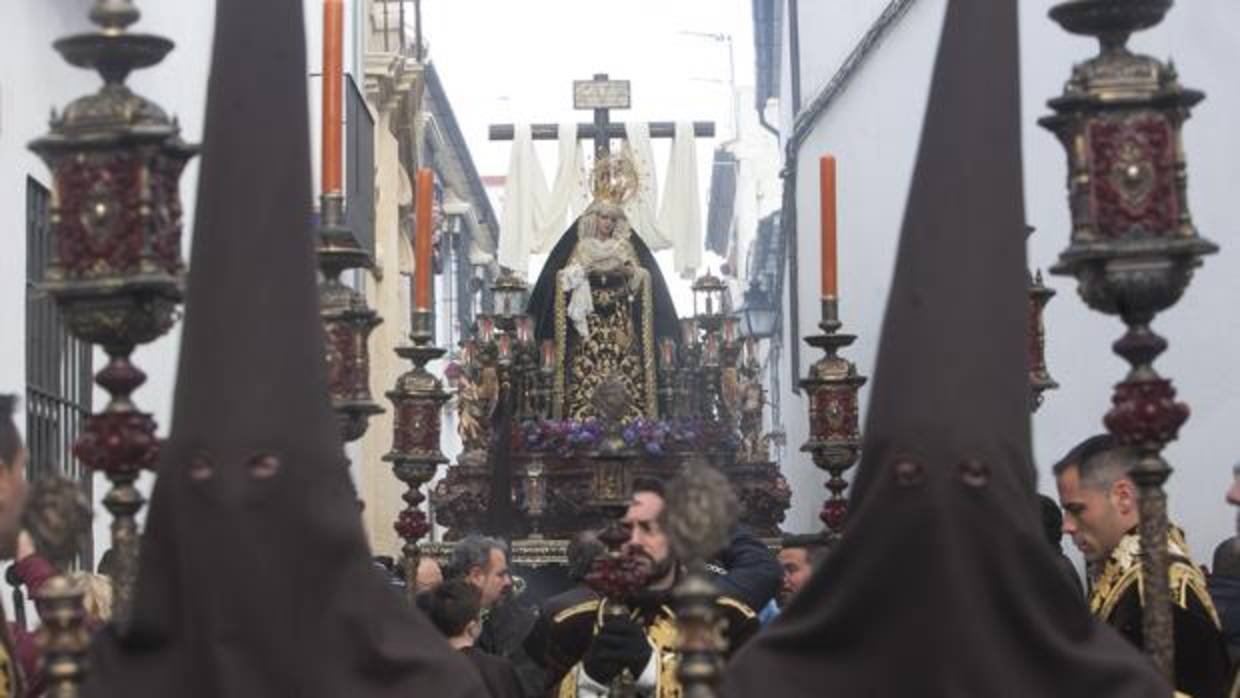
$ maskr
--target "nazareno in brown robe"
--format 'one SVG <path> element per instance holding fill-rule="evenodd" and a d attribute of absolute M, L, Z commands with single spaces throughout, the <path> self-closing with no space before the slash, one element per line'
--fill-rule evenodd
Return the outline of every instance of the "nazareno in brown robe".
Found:
<path fill-rule="evenodd" d="M 1017 0 L 949 0 L 877 360 L 861 460 L 852 490 L 847 532 L 817 573 L 773 624 L 744 648 L 727 668 L 723 690 L 731 698 L 835 696 L 1061 698 L 1168 698 L 1172 691 L 1138 650 L 1090 616 L 1079 594 L 1066 583 L 1041 532 L 1030 446 L 1026 270 L 1022 175 Z"/>
<path fill-rule="evenodd" d="M 109 628 L 95 641 L 86 697 L 277 698 L 392 697 L 483 698 L 487 695 L 475 671 L 406 600 L 388 586 L 372 565 L 328 393 L 312 231 L 306 55 L 301 0 L 218 0 L 193 253 L 170 437 L 164 446 L 146 526 L 131 623 Z"/>

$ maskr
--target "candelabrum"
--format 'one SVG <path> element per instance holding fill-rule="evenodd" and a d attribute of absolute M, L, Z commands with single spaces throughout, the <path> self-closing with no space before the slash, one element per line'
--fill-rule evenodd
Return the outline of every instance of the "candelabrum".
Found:
<path fill-rule="evenodd" d="M 625 552 L 623 548 L 629 536 L 619 520 L 625 507 L 614 504 L 603 508 L 608 523 L 598 538 L 606 547 L 606 551 L 595 559 L 585 583 L 606 600 L 603 610 L 604 618 L 627 618 L 630 614 L 628 603 L 647 582 L 645 569 L 634 556 Z M 635 698 L 637 694 L 635 678 L 626 667 L 609 685 L 609 695 L 618 698 Z"/>
<path fill-rule="evenodd" d="M 815 465 L 828 473 L 827 489 L 830 493 L 819 515 L 830 536 L 837 537 L 843 533 L 847 512 L 847 501 L 843 494 L 848 485 L 843 474 L 856 463 L 860 452 L 861 438 L 859 423 L 858 392 L 868 379 L 859 375 L 855 364 L 839 356 L 839 351 L 855 342 L 855 336 L 838 332 L 842 326 L 838 316 L 838 299 L 825 297 L 822 302 L 822 320 L 819 325 L 824 333 L 806 338 L 807 343 L 824 351 L 825 355 L 811 366 L 808 377 L 799 382 L 809 398 L 809 419 L 810 437 L 800 450 L 811 453 Z"/>
<path fill-rule="evenodd" d="M 1073 0 L 1056 5 L 1049 14 L 1069 32 L 1098 37 L 1101 54 L 1075 66 L 1063 95 L 1048 102 L 1054 113 L 1039 122 L 1058 137 L 1068 152 L 1072 230 L 1070 243 L 1051 273 L 1076 276 L 1080 297 L 1096 311 L 1119 315 L 1128 330 L 1112 347 L 1132 368 L 1116 387 L 1105 423 L 1112 435 L 1138 452 L 1131 474 L 1140 492 L 1140 528 L 1144 598 L 1143 627 L 1145 648 L 1165 675 L 1171 676 L 1174 653 L 1169 582 L 1166 498 L 1163 486 L 1171 471 L 1160 453 L 1189 415 L 1187 406 L 1176 401 L 1172 383 L 1158 374 L 1151 364 L 1168 343 L 1149 328 L 1155 315 L 1177 303 L 1204 255 L 1216 252 L 1218 247 L 1198 235 L 1186 203 L 1186 165 L 1180 132 L 1191 108 L 1204 98 L 1203 93 L 1181 87 L 1174 66 L 1129 51 L 1126 45 L 1130 33 L 1159 24 L 1172 4 L 1170 0 Z"/>
<path fill-rule="evenodd" d="M 321 222 L 318 238 L 317 251 L 323 278 L 319 286 L 320 312 L 325 331 L 329 389 L 332 405 L 339 420 L 342 437 L 348 443 L 364 436 L 370 418 L 384 410 L 373 400 L 369 384 L 370 368 L 368 340 L 372 330 L 382 322 L 377 313 L 368 306 L 363 295 L 343 282 L 341 276 L 345 270 L 370 267 L 370 255 L 361 247 L 344 221 L 343 198 L 340 192 L 328 192 L 321 196 Z"/>
<path fill-rule="evenodd" d="M 407 585 L 411 597 L 415 592 L 415 582 L 419 556 L 418 541 L 430 531 L 431 524 L 421 505 L 426 498 L 420 489 L 433 478 L 439 466 L 448 460 L 440 450 L 441 410 L 449 398 L 440 380 L 426 369 L 428 363 L 443 356 L 447 351 L 433 345 L 433 317 L 430 311 L 420 309 L 412 315 L 411 345 L 397 348 L 397 355 L 413 362 L 413 367 L 399 378 L 394 389 L 386 393 L 394 408 L 393 448 L 382 460 L 392 464 L 395 476 L 408 488 L 402 496 L 406 506 L 398 515 L 394 528 L 404 542 L 402 549 Z"/>
<path fill-rule="evenodd" d="M 86 675 L 86 657 L 90 642 L 82 584 L 64 574 L 90 540 L 91 503 L 79 483 L 58 476 L 39 479 L 31 488 L 21 523 L 39 554 L 49 561 L 57 571 L 57 575 L 44 582 L 33 595 L 42 624 L 38 632 L 38 641 L 42 651 L 42 673 L 45 683 L 44 695 L 59 698 L 76 698 Z"/>
<path fill-rule="evenodd" d="M 1029 368 L 1029 375 L 1031 390 L 1031 411 L 1036 412 L 1043 403 L 1044 392 L 1058 388 L 1058 384 L 1051 376 L 1048 369 L 1045 353 L 1045 338 L 1044 309 L 1057 292 L 1043 284 L 1042 271 L 1039 269 L 1028 273 L 1028 287 L 1029 299 L 1028 310 L 1029 332 L 1028 336 Z M 1025 226 L 1026 237 L 1031 236 L 1035 229 L 1031 226 Z"/>
<path fill-rule="evenodd" d="M 685 698 L 714 698 L 722 672 L 723 658 L 727 648 L 716 608 L 719 591 L 707 570 L 706 562 L 726 545 L 739 513 L 740 506 L 729 480 L 716 469 L 702 463 L 692 463 L 668 486 L 664 522 L 673 555 L 685 565 L 686 573 L 672 593 L 678 627 L 678 660 L 677 674 Z"/>
<path fill-rule="evenodd" d="M 1056 292 L 1044 284 L 1041 269 L 1030 275 L 1029 282 L 1029 350 L 1031 397 L 1031 408 L 1034 412 L 1043 404 L 1044 392 L 1058 388 L 1058 384 L 1052 377 L 1049 372 L 1045 355 L 1045 339 L 1044 308 Z"/>
<path fill-rule="evenodd" d="M 181 252 L 182 211 L 178 183 L 184 166 L 198 151 L 181 139 L 179 124 L 157 105 L 131 91 L 124 82 L 130 71 L 158 64 L 174 47 L 166 38 L 127 31 L 140 15 L 130 1 L 98 0 L 89 15 L 98 30 L 62 38 L 53 45 L 70 65 L 97 70 L 105 82 L 101 90 L 71 102 L 60 115 L 53 113 L 48 134 L 29 144 L 52 171 L 54 192 L 51 214 L 52 251 L 41 288 L 55 299 L 69 333 L 102 347 L 110 358 L 95 380 L 110 396 L 104 410 L 88 418 L 73 453 L 92 470 L 103 473 L 113 485 L 102 501 L 112 516 L 112 546 L 117 563 L 114 577 L 115 617 L 127 618 L 137 564 L 138 534 L 136 515 L 146 501 L 133 484 L 142 470 L 153 468 L 159 452 L 152 415 L 138 410 L 130 396 L 147 378 L 129 359 L 135 347 L 164 335 L 174 323 L 183 289 L 184 269 Z"/>
<path fill-rule="evenodd" d="M 77 698 L 81 684 L 85 681 L 90 637 L 84 605 L 84 589 L 62 573 L 46 581 L 36 596 L 35 603 L 43 624 L 38 633 L 38 641 L 42 649 L 42 672 L 45 682 L 45 691 L 41 695 L 51 698 Z"/>

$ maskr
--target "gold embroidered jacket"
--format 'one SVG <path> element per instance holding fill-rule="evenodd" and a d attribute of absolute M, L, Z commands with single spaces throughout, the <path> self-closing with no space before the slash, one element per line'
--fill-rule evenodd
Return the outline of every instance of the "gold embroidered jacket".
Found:
<path fill-rule="evenodd" d="M 1168 546 L 1171 558 L 1170 575 L 1173 609 L 1175 651 L 1175 688 L 1194 698 L 1221 697 L 1226 695 L 1229 672 L 1229 661 L 1219 626 L 1218 614 L 1208 593 L 1204 575 L 1191 559 L 1182 532 L 1174 526 L 1169 529 Z M 1144 588 L 1141 572 L 1141 554 L 1139 536 L 1134 531 L 1124 537 L 1093 579 L 1089 602 L 1091 612 L 1117 630 L 1138 647 L 1143 647 L 1142 615 Z"/>
<path fill-rule="evenodd" d="M 576 698 L 578 694 L 578 675 L 580 664 L 601 624 L 607 602 L 593 598 L 559 612 L 551 619 L 546 661 L 549 679 L 558 685 L 552 695 L 562 698 Z M 669 606 L 659 603 L 645 610 L 634 608 L 632 617 L 644 627 L 656 654 L 658 665 L 657 691 L 653 698 L 679 698 L 681 694 L 680 684 L 676 678 L 677 661 L 676 657 L 677 631 L 675 614 Z M 729 653 L 733 652 L 758 631 L 759 625 L 755 612 L 744 604 L 729 597 L 720 597 L 717 602 L 718 615 L 726 621 L 724 636 L 728 643 Z"/>

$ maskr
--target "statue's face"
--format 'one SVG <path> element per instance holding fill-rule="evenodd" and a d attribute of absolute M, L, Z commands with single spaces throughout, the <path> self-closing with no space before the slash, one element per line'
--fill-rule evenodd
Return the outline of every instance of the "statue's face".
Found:
<path fill-rule="evenodd" d="M 616 224 L 616 219 L 614 214 L 607 213 L 599 214 L 597 230 L 598 236 L 602 239 L 609 239 L 614 232 Z"/>

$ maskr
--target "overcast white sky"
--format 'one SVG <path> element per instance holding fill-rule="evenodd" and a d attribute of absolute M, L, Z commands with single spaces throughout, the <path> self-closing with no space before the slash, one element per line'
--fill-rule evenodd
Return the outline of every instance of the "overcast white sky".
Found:
<path fill-rule="evenodd" d="M 424 25 L 431 58 L 436 65 L 482 175 L 505 174 L 510 145 L 487 141 L 487 124 L 513 121 L 550 122 L 591 119 L 591 113 L 572 110 L 571 86 L 574 79 L 588 79 L 597 72 L 632 81 L 632 110 L 613 114 L 613 120 L 714 120 L 725 138 L 731 128 L 728 89 L 728 50 L 725 42 L 681 34 L 682 30 L 732 35 L 738 84 L 753 84 L 753 52 L 750 2 L 742 0 L 423 0 Z M 706 141 L 699 149 L 699 159 L 709 159 L 712 143 Z M 554 150 L 546 150 L 544 167 L 554 171 Z M 659 167 L 665 163 L 660 149 Z"/>

